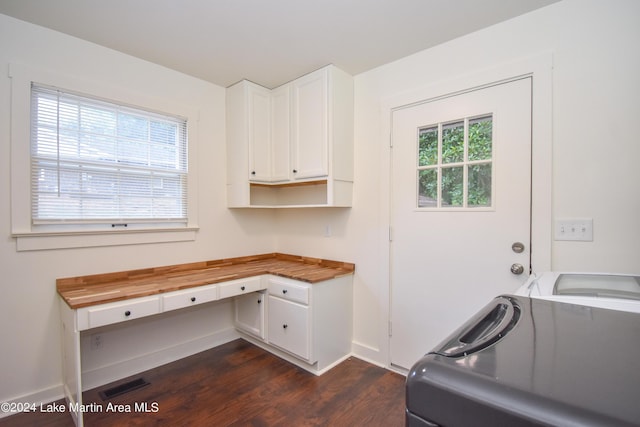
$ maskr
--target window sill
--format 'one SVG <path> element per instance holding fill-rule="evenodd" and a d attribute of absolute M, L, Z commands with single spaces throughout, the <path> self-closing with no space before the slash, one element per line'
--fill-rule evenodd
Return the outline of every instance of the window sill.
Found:
<path fill-rule="evenodd" d="M 111 246 L 191 241 L 195 240 L 198 227 L 187 227 L 185 228 L 155 229 L 122 230 L 96 231 L 64 232 L 38 232 L 16 233 L 12 235 L 16 240 L 16 251 L 29 251 L 59 249 L 79 248 Z"/>

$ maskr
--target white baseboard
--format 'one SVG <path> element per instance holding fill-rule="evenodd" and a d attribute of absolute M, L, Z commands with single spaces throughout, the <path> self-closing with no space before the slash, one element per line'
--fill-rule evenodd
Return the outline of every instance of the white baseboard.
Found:
<path fill-rule="evenodd" d="M 234 328 L 229 328 L 224 330 L 165 348 L 153 351 L 125 361 L 118 362 L 89 371 L 82 371 L 83 381 L 83 391 L 89 390 L 117 380 L 123 378 L 178 360 L 215 347 L 239 338 L 239 335 Z"/>
<path fill-rule="evenodd" d="M 381 360 L 382 356 L 380 350 L 364 344 L 353 341 L 352 344 L 352 350 L 353 356 L 372 364 L 384 368 L 388 368 L 387 364 Z"/>
<path fill-rule="evenodd" d="M 307 371 L 316 375 L 319 375 L 318 370 L 316 364 L 312 365 L 272 346 L 259 339 L 247 334 L 240 332 L 240 336 L 245 340 L 280 358 L 285 360 Z"/>
<path fill-rule="evenodd" d="M 31 393 L 6 400 L 7 403 L 16 405 L 21 404 L 25 404 L 34 405 L 39 410 L 41 404 L 46 404 L 63 398 L 64 396 L 62 383 L 54 386 Z M 10 412 L 0 411 L 0 419 L 14 414 L 17 412 Z"/>
<path fill-rule="evenodd" d="M 319 376 L 323 374 L 346 360 L 353 355 L 350 353 L 346 354 L 328 365 L 321 368 L 318 367 L 318 363 L 310 364 L 288 353 L 268 344 L 263 341 L 241 331 L 239 333 L 242 338 L 251 343 L 267 351 L 272 354 L 293 364 L 315 375 Z"/>

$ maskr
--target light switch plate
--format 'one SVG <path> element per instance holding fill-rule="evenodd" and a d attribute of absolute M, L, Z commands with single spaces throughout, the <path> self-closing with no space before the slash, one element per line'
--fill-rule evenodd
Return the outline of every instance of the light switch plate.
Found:
<path fill-rule="evenodd" d="M 555 240 L 568 241 L 593 241 L 593 219 L 588 218 L 572 218 L 568 219 L 557 219 L 555 222 Z"/>

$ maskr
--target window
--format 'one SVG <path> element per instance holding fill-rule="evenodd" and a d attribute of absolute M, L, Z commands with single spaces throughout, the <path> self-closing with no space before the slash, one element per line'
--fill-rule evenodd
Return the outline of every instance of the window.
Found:
<path fill-rule="evenodd" d="M 418 144 L 417 179 L 418 185 L 417 208 L 492 208 L 492 153 L 493 149 L 492 136 L 493 115 L 485 115 L 480 117 L 462 119 L 450 122 L 427 126 L 418 130 Z"/>
<path fill-rule="evenodd" d="M 105 224 L 109 227 L 126 227 L 132 224 L 187 223 L 187 123 L 186 119 L 139 109 L 32 83 L 31 92 L 31 216 L 33 225 L 52 224 Z"/>
<path fill-rule="evenodd" d="M 24 251 L 196 241 L 198 229 L 198 174 L 197 167 L 199 101 L 183 94 L 172 85 L 158 86 L 156 81 L 138 81 L 112 80 L 103 76 L 80 76 L 12 62 L 7 70 L 11 83 L 11 151 L 11 204 L 11 235 L 15 239 L 17 251 Z"/>

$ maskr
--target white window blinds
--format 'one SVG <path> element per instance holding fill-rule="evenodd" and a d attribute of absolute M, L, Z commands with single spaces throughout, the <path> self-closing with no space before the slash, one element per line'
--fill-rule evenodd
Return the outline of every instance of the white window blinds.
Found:
<path fill-rule="evenodd" d="M 151 112 L 33 84 L 31 91 L 31 184 L 32 220 L 34 224 L 69 223 L 100 223 L 125 224 L 139 222 L 187 222 L 187 121 L 183 119 Z"/>

